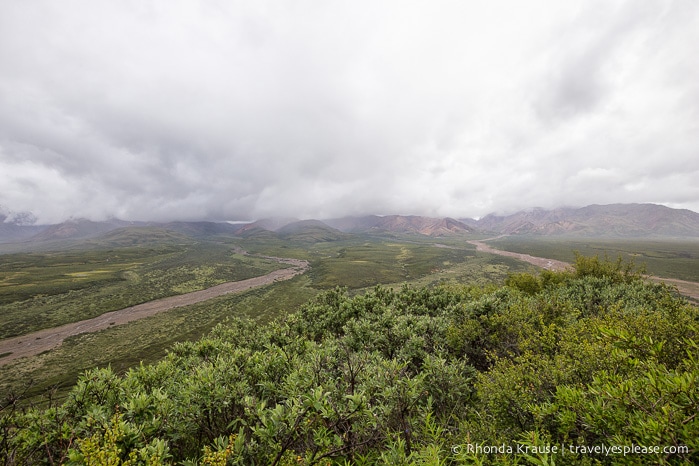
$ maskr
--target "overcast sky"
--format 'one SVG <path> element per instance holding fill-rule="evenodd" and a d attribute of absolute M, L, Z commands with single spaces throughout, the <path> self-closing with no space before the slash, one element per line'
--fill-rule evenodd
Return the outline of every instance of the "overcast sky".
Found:
<path fill-rule="evenodd" d="M 492 212 L 507 213 L 524 208 L 636 202 L 650 202 L 699 211 L 699 4 L 696 0 L 362 1 L 70 1 L 0 0 L 0 205 L 15 212 L 32 211 L 43 224 L 76 217 L 140 220 L 237 220 L 279 216 L 318 218 L 367 214 L 414 214 L 474 218 Z"/>

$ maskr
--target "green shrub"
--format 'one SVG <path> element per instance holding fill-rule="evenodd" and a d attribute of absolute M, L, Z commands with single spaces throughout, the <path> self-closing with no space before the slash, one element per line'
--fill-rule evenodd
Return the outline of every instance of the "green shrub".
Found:
<path fill-rule="evenodd" d="M 512 276 L 501 288 L 448 287 L 387 289 L 380 287 L 353 298 L 341 287 L 322 294 L 305 305 L 298 313 L 263 326 L 236 319 L 197 342 L 177 344 L 159 364 L 138 366 L 119 376 L 109 368 L 86 371 L 62 405 L 18 410 L 16 398 L 3 404 L 0 419 L 0 457 L 5 465 L 62 463 L 125 464 L 436 464 L 536 464 L 695 463 L 699 460 L 698 311 L 667 287 L 644 282 L 638 273 L 621 262 L 578 257 L 575 271 Z M 673 447 L 673 453 L 622 456 L 580 451 L 580 448 L 635 445 Z M 514 451 L 473 452 L 459 446 L 476 444 L 509 446 Z M 564 456 L 545 450 L 553 444 L 577 449 Z"/>

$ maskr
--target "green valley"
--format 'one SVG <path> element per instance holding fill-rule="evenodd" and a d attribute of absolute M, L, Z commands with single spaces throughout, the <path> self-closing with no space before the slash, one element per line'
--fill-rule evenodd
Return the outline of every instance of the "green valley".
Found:
<path fill-rule="evenodd" d="M 511 274 L 502 285 L 478 286 L 453 283 L 436 286 L 376 287 L 356 295 L 341 287 L 319 293 L 294 311 L 260 326 L 254 319 L 234 318 L 197 341 L 174 344 L 161 361 L 120 370 L 110 367 L 88 370 L 62 400 L 47 400 L 44 406 L 26 408 L 13 401 L 5 402 L 0 423 L 2 458 L 6 464 L 149 464 L 224 465 L 229 464 L 316 465 L 607 464 L 692 464 L 699 459 L 698 383 L 699 379 L 699 311 L 665 286 L 649 283 L 629 264 L 579 256 L 572 271 Z"/>
<path fill-rule="evenodd" d="M 99 330 L 78 334 L 35 356 L 12 360 L 10 350 L 0 354 L 0 458 L 7 464 L 474 464 L 617 464 L 640 459 L 596 454 L 602 446 L 637 444 L 673 448 L 672 454 L 648 456 L 652 462 L 673 464 L 697 460 L 696 380 L 698 310 L 668 285 L 648 283 L 642 270 L 669 277 L 696 280 L 696 243 L 691 240 L 504 236 L 487 242 L 496 248 L 570 262 L 572 268 L 554 273 L 516 259 L 480 251 L 468 241 L 485 239 L 489 236 L 448 222 L 393 218 L 374 221 L 367 231 L 341 232 L 319 222 L 300 222 L 270 230 L 263 225 L 234 230 L 213 225 L 178 224 L 167 227 L 122 227 L 81 240 L 7 245 L 0 259 L 0 316 L 4 340 L 86 319 L 139 304 L 262 276 L 302 261 L 308 265 L 292 278 L 202 300 Z M 550 450 L 552 446 L 571 449 L 567 459 Z"/>

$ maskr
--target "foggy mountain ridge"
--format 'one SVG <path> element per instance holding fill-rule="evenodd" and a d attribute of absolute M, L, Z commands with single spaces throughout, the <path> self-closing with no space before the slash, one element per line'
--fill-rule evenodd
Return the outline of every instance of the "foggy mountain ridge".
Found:
<path fill-rule="evenodd" d="M 30 225 L 13 222 L 9 216 L 0 212 L 0 243 L 23 242 L 34 243 L 95 238 L 120 228 L 156 227 L 190 237 L 208 237 L 218 235 L 247 237 L 251 236 L 312 241 L 330 241 L 346 238 L 348 234 L 412 234 L 435 237 L 469 234 L 605 237 L 699 237 L 699 213 L 684 209 L 676 209 L 654 204 L 611 204 L 607 205 L 590 205 L 579 208 L 565 207 L 554 209 L 533 208 L 506 215 L 491 214 L 479 219 L 437 218 L 413 215 L 371 215 L 325 219 L 267 218 L 248 223 L 233 224 L 226 222 L 195 221 L 153 222 L 137 222 L 114 219 L 99 221 L 84 219 L 71 219 L 55 225 Z M 28 214 L 11 218 L 32 218 Z"/>
<path fill-rule="evenodd" d="M 420 216 L 412 216 L 394 215 L 380 216 L 372 215 L 361 217 L 348 217 L 325 220 L 325 223 L 342 231 L 357 233 L 386 232 L 419 234 L 427 236 L 446 236 L 463 233 L 473 233 L 474 229 L 464 223 L 449 217 L 441 218 L 436 218 Z"/>
<path fill-rule="evenodd" d="M 621 204 L 599 205 L 594 204 L 579 208 L 568 207 L 548 210 L 538 208 L 517 212 L 513 214 L 502 216 L 491 214 L 469 224 L 483 231 L 511 235 L 567 236 L 644 237 L 648 236 L 669 237 L 699 237 L 699 214 L 688 209 L 675 209 L 655 204 Z"/>

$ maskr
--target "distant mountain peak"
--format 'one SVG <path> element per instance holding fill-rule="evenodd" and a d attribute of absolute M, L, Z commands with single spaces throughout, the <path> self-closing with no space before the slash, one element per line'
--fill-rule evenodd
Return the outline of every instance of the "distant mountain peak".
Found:
<path fill-rule="evenodd" d="M 45 227 L 36 225 L 37 219 L 32 212 L 14 212 L 0 204 L 0 243 L 20 241 L 24 241 L 41 231 Z"/>
<path fill-rule="evenodd" d="M 0 223 L 11 224 L 19 226 L 29 226 L 37 224 L 37 217 L 31 212 L 15 212 L 0 205 Z"/>
<path fill-rule="evenodd" d="M 699 237 L 699 214 L 685 209 L 674 209 L 656 204 L 618 204 L 600 205 L 594 204 L 578 208 L 530 209 L 503 216 L 491 214 L 470 223 L 480 229 L 502 234 L 537 235 L 545 236 L 556 235 L 579 236 L 638 237 L 655 236 L 680 237 Z"/>

